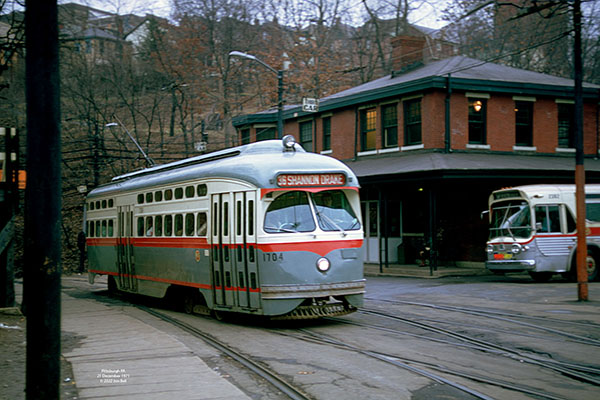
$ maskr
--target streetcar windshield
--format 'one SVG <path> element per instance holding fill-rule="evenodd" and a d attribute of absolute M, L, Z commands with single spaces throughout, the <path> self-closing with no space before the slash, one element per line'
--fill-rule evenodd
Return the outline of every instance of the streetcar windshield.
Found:
<path fill-rule="evenodd" d="M 286 193 L 276 198 L 270 205 L 265 216 L 264 229 L 266 233 L 299 232 L 310 232 L 315 230 L 315 223 L 312 214 L 307 194 L 308 193 L 297 191 Z"/>
<path fill-rule="evenodd" d="M 309 194 L 301 191 L 288 192 L 277 197 L 269 206 L 265 215 L 264 230 L 268 233 L 284 233 L 311 232 L 316 229 L 315 221 L 317 221 L 321 230 L 326 231 L 338 231 L 342 232 L 360 229 L 360 224 L 348 200 L 343 192 L 338 190 L 332 190 Z"/>
<path fill-rule="evenodd" d="M 324 231 L 343 231 L 359 229 L 360 225 L 344 193 L 339 191 L 325 191 L 312 194 L 311 196 L 314 203 L 318 222 L 320 227 Z"/>
<path fill-rule="evenodd" d="M 492 205 L 491 212 L 490 239 L 498 237 L 525 238 L 529 238 L 532 232 L 530 207 L 527 202 L 519 200 L 510 200 L 512 201 L 499 202 Z"/>

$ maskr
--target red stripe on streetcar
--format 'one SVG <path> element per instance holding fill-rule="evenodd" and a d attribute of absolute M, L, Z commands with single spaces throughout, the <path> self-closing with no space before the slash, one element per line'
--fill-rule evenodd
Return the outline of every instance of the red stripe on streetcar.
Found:
<path fill-rule="evenodd" d="M 257 244 L 257 247 L 264 252 L 280 252 L 299 251 L 303 251 L 315 253 L 321 256 L 325 256 L 332 251 L 342 248 L 358 248 L 362 247 L 363 241 L 362 239 L 358 239 L 354 240 L 327 241 L 315 242 L 282 243 Z"/>

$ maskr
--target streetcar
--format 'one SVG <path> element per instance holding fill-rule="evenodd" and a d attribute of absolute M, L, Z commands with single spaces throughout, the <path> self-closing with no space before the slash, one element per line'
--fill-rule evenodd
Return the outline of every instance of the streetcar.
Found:
<path fill-rule="evenodd" d="M 280 140 L 262 141 L 124 174 L 91 191 L 86 198 L 86 226 L 89 281 L 92 285 L 97 275 L 107 275 L 109 289 L 160 298 L 167 296 L 181 300 L 185 312 L 210 313 L 220 318 L 228 312 L 258 315 L 281 319 L 305 319 L 348 314 L 362 305 L 365 286 L 362 249 L 363 239 L 358 180 L 352 171 L 340 161 L 327 156 L 307 152 L 289 135 Z"/>
<path fill-rule="evenodd" d="M 489 238 L 487 244 L 487 255 L 486 268 L 494 273 L 501 274 L 509 272 L 528 272 L 535 281 L 547 281 L 558 272 L 571 279 L 576 279 L 576 254 L 577 246 L 575 185 L 526 185 L 494 191 L 489 198 Z M 589 281 L 598 280 L 598 263 L 600 259 L 600 184 L 585 185 L 587 257 L 586 267 Z"/>

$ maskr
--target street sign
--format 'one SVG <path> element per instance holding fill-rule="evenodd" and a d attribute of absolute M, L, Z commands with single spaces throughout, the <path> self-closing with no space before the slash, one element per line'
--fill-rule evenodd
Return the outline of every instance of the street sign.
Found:
<path fill-rule="evenodd" d="M 307 112 L 318 112 L 319 106 L 319 100 L 314 98 L 308 98 L 304 97 L 302 100 L 302 111 Z"/>

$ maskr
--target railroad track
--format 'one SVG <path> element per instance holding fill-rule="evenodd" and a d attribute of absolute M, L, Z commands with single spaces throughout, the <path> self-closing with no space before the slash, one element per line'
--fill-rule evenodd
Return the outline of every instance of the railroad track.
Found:
<path fill-rule="evenodd" d="M 141 305 L 136 305 L 136 307 L 161 320 L 169 323 L 181 329 L 202 340 L 219 351 L 235 360 L 258 376 L 263 379 L 291 399 L 296 400 L 312 400 L 312 398 L 305 393 L 299 388 L 291 384 L 271 370 L 253 360 L 248 356 L 240 352 L 219 340 L 193 326 L 154 309 Z"/>

